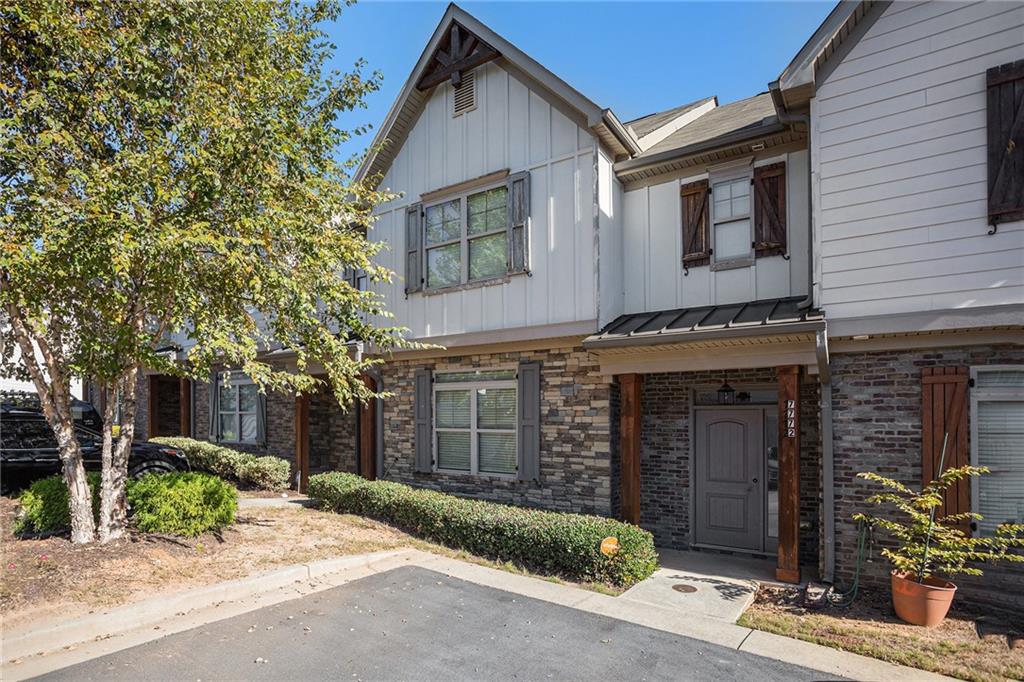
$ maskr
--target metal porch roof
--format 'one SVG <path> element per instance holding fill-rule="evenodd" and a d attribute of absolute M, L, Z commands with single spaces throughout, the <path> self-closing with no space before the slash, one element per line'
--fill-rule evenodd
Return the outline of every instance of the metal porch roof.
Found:
<path fill-rule="evenodd" d="M 618 317 L 599 332 L 584 340 L 583 346 L 590 349 L 613 347 L 682 343 L 711 338 L 770 335 L 817 331 L 824 326 L 824 313 L 814 309 L 799 310 L 798 305 L 804 298 L 799 296 L 741 303 L 626 314 Z"/>

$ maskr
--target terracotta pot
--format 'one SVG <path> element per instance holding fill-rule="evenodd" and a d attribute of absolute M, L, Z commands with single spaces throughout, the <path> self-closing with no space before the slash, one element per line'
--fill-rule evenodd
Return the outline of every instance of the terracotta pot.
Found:
<path fill-rule="evenodd" d="M 931 627 L 938 625 L 946 616 L 957 588 L 953 583 L 933 577 L 926 578 L 922 584 L 918 582 L 916 576 L 909 574 L 900 574 L 894 571 L 891 575 L 891 585 L 893 605 L 897 616 L 906 622 L 920 626 Z"/>

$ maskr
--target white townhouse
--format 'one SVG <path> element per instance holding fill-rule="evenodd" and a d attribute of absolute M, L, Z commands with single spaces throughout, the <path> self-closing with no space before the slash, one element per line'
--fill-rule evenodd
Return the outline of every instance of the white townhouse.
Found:
<path fill-rule="evenodd" d="M 394 395 L 344 414 L 327 395 L 258 397 L 244 375 L 215 389 L 152 375 L 143 382 L 142 433 L 189 433 L 292 458 L 301 483 L 315 471 L 340 469 L 500 502 L 621 517 L 651 530 L 660 547 L 724 550 L 777 557 L 779 579 L 849 580 L 855 564 L 857 527 L 851 518 L 872 490 L 855 473 L 875 470 L 917 485 L 932 474 L 945 433 L 954 444 L 948 461 L 989 465 L 994 473 L 950 496 L 946 508 L 986 514 L 976 533 L 1024 516 L 1024 138 L 1024 5 L 1013 2 L 845 2 L 840 3 L 766 92 L 724 105 L 712 95 L 632 121 L 621 121 L 459 7 L 450 4 L 378 132 L 379 150 L 358 170 L 400 196 L 380 208 L 370 239 L 387 242 L 380 262 L 400 275 L 394 285 L 374 284 L 410 337 L 439 347 L 395 353 L 368 381 Z M 979 595 L 994 601 L 1022 600 L 1024 571 L 1003 569 L 988 578 L 1016 588 Z M 875 562 L 865 579 L 880 580 L 883 562 Z"/>

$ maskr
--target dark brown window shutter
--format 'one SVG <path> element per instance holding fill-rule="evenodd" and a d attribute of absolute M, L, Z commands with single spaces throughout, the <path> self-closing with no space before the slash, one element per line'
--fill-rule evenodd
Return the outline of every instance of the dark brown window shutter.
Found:
<path fill-rule="evenodd" d="M 754 245 L 756 257 L 786 253 L 786 185 L 785 162 L 754 168 L 753 182 L 754 188 L 754 227 L 755 241 Z"/>
<path fill-rule="evenodd" d="M 682 263 L 685 271 L 689 268 L 708 264 L 710 259 L 708 228 L 708 209 L 709 185 L 707 179 L 681 186 L 682 225 L 683 241 Z"/>
<path fill-rule="evenodd" d="M 998 224 L 1024 219 L 1024 59 L 989 69 L 987 73 L 988 185 L 988 220 L 994 231 Z"/>
<path fill-rule="evenodd" d="M 926 484 L 938 476 L 944 438 L 948 431 L 948 441 L 943 470 L 969 465 L 967 392 L 969 379 L 967 366 L 922 368 L 922 484 Z M 936 518 L 970 511 L 970 480 L 963 479 L 947 489 L 943 505 L 936 510 Z M 970 533 L 969 520 L 956 524 L 966 533 Z"/>

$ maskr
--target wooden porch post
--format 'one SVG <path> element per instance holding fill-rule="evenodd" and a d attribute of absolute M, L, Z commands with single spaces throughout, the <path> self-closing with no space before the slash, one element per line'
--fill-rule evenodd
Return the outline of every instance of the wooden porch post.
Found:
<path fill-rule="evenodd" d="M 309 413 L 310 397 L 305 394 L 298 394 L 296 398 L 295 413 L 295 430 L 296 442 L 295 447 L 296 465 L 299 475 L 298 491 L 305 494 L 309 479 Z"/>
<path fill-rule="evenodd" d="M 158 409 L 159 405 L 158 396 L 158 375 L 152 374 L 147 376 L 148 386 L 148 410 L 147 439 L 160 435 L 159 430 Z"/>
<path fill-rule="evenodd" d="M 192 432 L 191 419 L 192 415 L 191 400 L 191 381 L 183 377 L 179 379 L 179 401 L 180 411 L 179 415 L 180 435 L 186 437 L 192 437 Z"/>
<path fill-rule="evenodd" d="M 642 374 L 626 374 L 618 376 L 621 396 L 620 432 L 621 466 L 621 510 L 623 520 L 638 525 L 640 521 L 640 446 L 641 424 L 641 398 Z"/>
<path fill-rule="evenodd" d="M 358 413 L 360 421 L 359 471 L 362 476 L 370 480 L 376 479 L 376 421 L 377 401 L 374 399 L 360 406 Z M 363 375 L 363 381 L 370 390 L 376 391 L 376 382 L 374 378 L 368 375 Z"/>
<path fill-rule="evenodd" d="M 800 500 L 799 496 L 800 422 L 800 366 L 781 366 L 776 368 L 778 381 L 779 437 L 779 461 L 778 560 L 775 579 L 785 582 L 800 583 L 799 556 L 799 516 Z"/>

